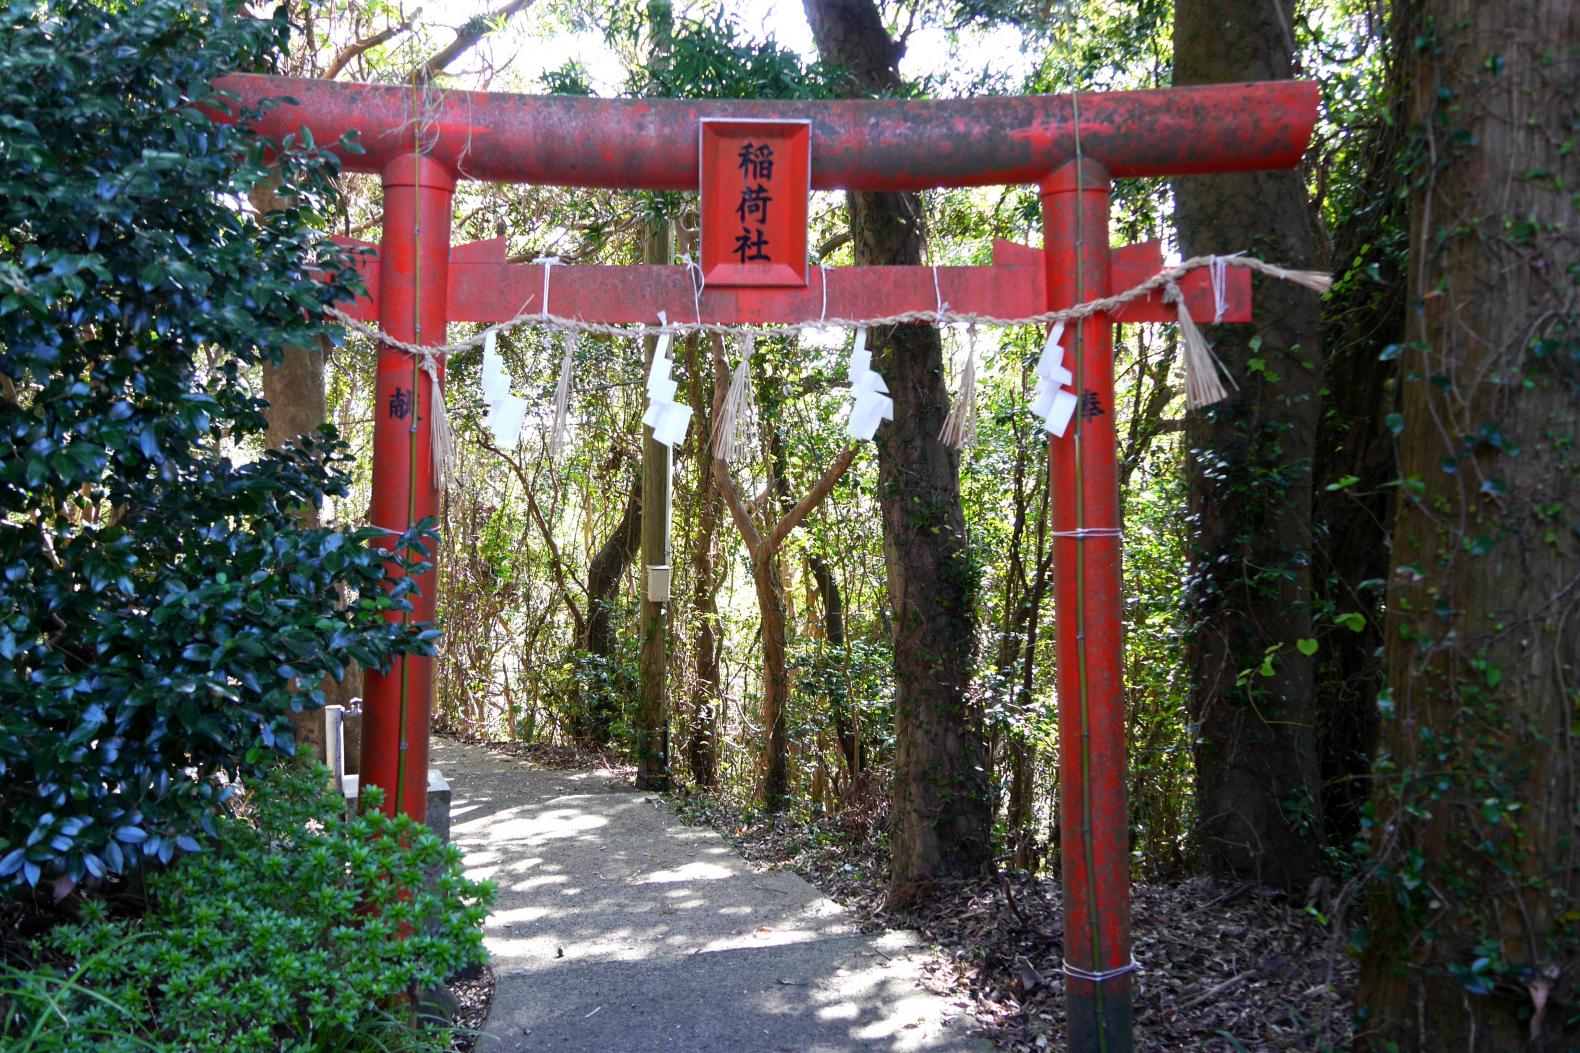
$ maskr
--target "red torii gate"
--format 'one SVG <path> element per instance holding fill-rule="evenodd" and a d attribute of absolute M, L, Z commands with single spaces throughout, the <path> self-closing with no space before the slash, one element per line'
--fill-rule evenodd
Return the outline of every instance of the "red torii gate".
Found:
<path fill-rule="evenodd" d="M 1133 286 L 1161 269 L 1156 243 L 1112 249 L 1107 236 L 1111 179 L 1292 168 L 1304 153 L 1316 116 L 1317 87 L 1309 82 L 1266 82 L 1137 92 L 937 101 L 863 100 L 809 102 L 620 100 L 445 92 L 416 129 L 410 88 L 235 75 L 216 83 L 249 106 L 286 96 L 254 126 L 276 139 L 308 126 L 320 143 L 356 133 L 365 153 L 341 153 L 347 170 L 382 174 L 385 194 L 382 243 L 365 271 L 371 296 L 348 309 L 400 341 L 442 346 L 448 322 L 508 322 L 544 287 L 544 265 L 508 265 L 502 239 L 456 247 L 449 242 L 456 179 L 629 189 L 696 190 L 699 178 L 698 129 L 703 118 L 802 120 L 810 122 L 812 188 L 873 191 L 1036 183 L 1042 192 L 1044 247 L 1039 250 L 998 242 L 991 267 L 858 267 L 810 270 L 805 288 L 706 288 L 698 295 L 687 267 L 559 267 L 553 275 L 554 314 L 605 323 L 651 323 L 659 310 L 673 319 L 734 324 L 815 323 L 819 317 L 870 318 L 932 309 L 945 300 L 958 312 L 1019 318 L 1090 301 Z M 1078 414 L 1071 435 L 1050 442 L 1058 676 L 1066 998 L 1070 1050 L 1122 1053 L 1131 1047 L 1128 819 L 1125 784 L 1120 551 L 1114 421 L 1112 413 Z M 407 657 L 386 674 L 366 673 L 362 778 L 390 790 L 387 807 L 424 816 L 432 679 L 431 660 Z M 382 527 L 405 527 L 437 511 L 429 431 L 376 413 L 371 521 Z M 1104 407 L 1113 404 L 1112 323 L 1176 319 L 1156 295 L 1073 325 L 1076 374 Z M 402 387 L 423 407 L 439 396 L 412 356 L 380 346 L 375 397 L 381 406 Z M 1221 321 L 1250 320 L 1249 274 L 1231 269 Z M 1199 271 L 1180 282 L 1191 317 L 1213 319 L 1215 300 Z M 417 618 L 432 619 L 435 597 L 429 587 L 415 597 Z"/>

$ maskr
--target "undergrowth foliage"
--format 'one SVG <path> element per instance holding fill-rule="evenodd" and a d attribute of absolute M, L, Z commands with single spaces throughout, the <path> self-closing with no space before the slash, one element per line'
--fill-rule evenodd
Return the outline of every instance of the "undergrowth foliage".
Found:
<path fill-rule="evenodd" d="M 240 4 L 146 0 L 137 4 L 23 0 L 0 7 L 0 889 L 53 881 L 57 892 L 196 848 L 224 792 L 215 774 L 244 775 L 291 745 L 286 713 L 323 704 L 319 683 L 355 660 L 373 668 L 430 646 L 433 630 L 388 625 L 385 612 L 407 607 L 403 586 L 383 592 L 384 558 L 365 534 L 302 527 L 294 512 L 344 490 L 347 453 L 329 430 L 285 452 L 254 456 L 266 420 L 250 374 L 259 362 L 330 336 L 321 308 L 348 294 L 352 273 L 312 225 L 331 192 L 335 161 L 309 141 L 285 143 L 276 158 L 290 207 L 258 217 L 243 210 L 247 190 L 268 177 L 264 140 L 216 121 L 211 80 L 233 69 L 265 68 L 289 35 L 282 11 L 269 21 L 243 17 Z"/>
<path fill-rule="evenodd" d="M 0 1014 L 0 1037 L 48 1050 L 223 1049 L 238 1053 L 284 1050 L 448 1049 L 447 1033 L 400 1030 L 393 1010 L 407 994 L 429 988 L 484 957 L 480 929 L 492 900 L 492 887 L 465 878 L 459 851 L 408 816 L 385 817 L 370 799 L 364 813 L 348 817 L 320 766 L 286 763 L 251 781 L 237 813 L 218 822 L 216 850 L 184 858 L 150 880 L 151 911 L 137 920 L 112 920 L 101 900 L 85 900 L 80 924 L 56 927 L 45 939 L 48 951 L 65 958 L 73 970 L 69 979 L 38 971 L 0 980 L 0 990 L 11 986 L 9 1011 Z"/>

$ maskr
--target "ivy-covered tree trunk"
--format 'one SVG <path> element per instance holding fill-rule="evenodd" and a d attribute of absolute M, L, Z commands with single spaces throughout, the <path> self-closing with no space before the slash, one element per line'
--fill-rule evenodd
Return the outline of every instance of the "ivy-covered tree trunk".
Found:
<path fill-rule="evenodd" d="M 1401 481 L 1385 627 L 1388 691 L 1382 698 L 1382 743 L 1374 779 L 1373 885 L 1360 984 L 1366 1049 L 1413 1051 L 1570 1050 L 1580 1041 L 1574 1010 L 1580 990 L 1580 862 L 1575 725 L 1580 658 L 1580 233 L 1574 195 L 1580 182 L 1575 116 L 1580 73 L 1580 6 L 1569 0 L 1520 0 L 1491 6 L 1469 0 L 1425 0 L 1402 9 L 1396 31 L 1408 49 L 1412 143 L 1411 268 L 1399 414 L 1387 423 L 1397 433 Z"/>
<path fill-rule="evenodd" d="M 1319 627 L 1316 679 L 1326 835 L 1332 845 L 1351 845 L 1357 839 L 1372 790 L 1370 770 L 1378 729 L 1376 697 L 1384 682 L 1382 627 L 1384 584 L 1390 572 L 1389 540 L 1396 511 L 1396 461 L 1393 434 L 1378 424 L 1397 408 L 1397 345 L 1403 342 L 1408 264 L 1408 204 L 1401 150 L 1408 122 L 1402 100 L 1400 43 L 1384 25 L 1376 30 L 1387 67 L 1381 105 L 1374 103 L 1363 125 L 1358 114 L 1335 119 L 1356 123 L 1343 150 L 1360 155 L 1355 176 L 1329 182 L 1326 212 L 1335 217 L 1325 255 L 1336 273 L 1333 291 L 1324 301 L 1324 394 L 1314 462 L 1313 517 L 1316 527 L 1313 575 L 1318 607 L 1332 619 Z"/>
<path fill-rule="evenodd" d="M 1208 329 L 1210 341 L 1240 390 L 1226 402 L 1189 415 L 1187 472 L 1194 532 L 1187 594 L 1192 716 L 1199 723 L 1196 751 L 1199 828 L 1205 858 L 1214 870 L 1303 890 L 1320 869 L 1323 843 L 1312 658 L 1311 471 L 1322 377 L 1317 295 L 1286 282 L 1257 281 L 1253 325 Z M 1175 182 L 1176 212 L 1182 255 L 1243 251 L 1285 266 L 1308 267 L 1314 255 L 1310 210 L 1299 171 L 1184 178 Z M 1292 74 L 1291 0 L 1177 0 L 1173 25 L 1176 85 L 1288 78 Z"/>
<path fill-rule="evenodd" d="M 692 658 L 694 675 L 689 708 L 690 723 L 686 748 L 688 766 L 698 787 L 713 788 L 717 780 L 719 743 L 722 634 L 720 628 L 717 594 L 720 586 L 717 549 L 721 503 L 710 462 L 709 439 L 714 418 L 710 393 L 719 381 L 707 384 L 697 350 L 703 336 L 693 335 L 683 342 L 693 415 L 690 444 L 697 460 L 696 523 L 691 552 L 691 571 L 693 576 L 692 615 L 697 625 Z M 714 363 L 712 370 L 722 369 L 722 364 Z"/>
<path fill-rule="evenodd" d="M 979 575 L 968 551 L 959 485 L 957 454 L 937 439 L 949 407 L 939 333 L 930 326 L 891 327 L 873 333 L 874 364 L 886 380 L 894 401 L 894 420 L 878 429 L 879 482 L 895 661 L 896 774 L 894 786 L 891 897 L 896 903 L 924 892 L 931 880 L 977 873 L 991 861 L 991 803 L 981 702 L 970 692 L 976 631 L 974 606 Z M 864 94 L 893 94 L 902 87 L 897 67 L 903 48 L 887 34 L 874 0 L 805 0 L 806 11 L 822 59 L 851 71 L 854 88 Z M 923 206 L 918 194 L 851 192 L 849 202 L 854 254 L 857 264 L 921 264 L 925 258 Z"/>

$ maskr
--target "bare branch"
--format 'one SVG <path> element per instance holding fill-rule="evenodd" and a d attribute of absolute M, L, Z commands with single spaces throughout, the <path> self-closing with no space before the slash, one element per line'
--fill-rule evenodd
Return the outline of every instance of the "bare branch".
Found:
<path fill-rule="evenodd" d="M 856 446 L 847 448 L 830 466 L 808 494 L 773 528 L 766 541 L 766 554 L 770 556 L 775 553 L 787 537 L 800 523 L 809 514 L 821 503 L 850 466 L 857 452 Z"/>
<path fill-rule="evenodd" d="M 750 554 L 754 565 L 758 565 L 774 557 L 790 533 L 821 503 L 850 466 L 857 452 L 855 446 L 846 449 L 829 467 L 807 495 L 781 519 L 764 536 L 752 521 L 750 508 L 742 499 L 729 474 L 727 462 L 716 458 L 713 463 L 714 477 Z M 724 357 L 722 337 L 715 334 L 713 345 L 715 392 L 713 420 L 718 421 L 727 394 L 728 370 Z M 760 504 L 770 495 L 766 492 L 752 504 Z"/>
<path fill-rule="evenodd" d="M 755 565 L 763 543 L 762 536 L 757 529 L 730 476 L 727 462 L 721 459 L 713 459 L 712 467 L 715 480 Z M 704 455 L 711 457 L 711 452 Z"/>
<path fill-rule="evenodd" d="M 563 572 L 563 560 L 551 530 L 536 501 L 534 483 L 518 460 L 494 444 L 486 433 L 479 431 L 478 436 L 479 444 L 503 460 L 511 469 L 521 483 L 533 518 L 544 538 L 551 556 L 551 567 L 562 598 L 574 623 L 575 639 L 582 639 L 585 634 L 585 618 L 575 602 Z"/>
<path fill-rule="evenodd" d="M 468 20 L 457 32 L 455 40 L 435 54 L 413 71 L 409 79 L 419 83 L 431 80 L 490 33 L 501 27 L 513 16 L 531 6 L 536 0 L 510 0 L 495 10 Z"/>
<path fill-rule="evenodd" d="M 821 262 L 836 250 L 852 240 L 852 234 L 848 228 L 835 233 L 816 247 L 813 254 L 817 261 Z"/>
<path fill-rule="evenodd" d="M 404 21 L 386 28 L 378 33 L 347 45 L 337 52 L 326 71 L 322 75 L 323 79 L 332 80 L 351 62 L 361 55 L 387 41 L 393 37 L 410 29 L 413 22 L 421 13 L 420 6 Z"/>

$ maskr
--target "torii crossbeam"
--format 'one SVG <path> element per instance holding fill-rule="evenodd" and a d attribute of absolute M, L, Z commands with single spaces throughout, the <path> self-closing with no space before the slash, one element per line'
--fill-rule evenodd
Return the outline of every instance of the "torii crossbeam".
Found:
<path fill-rule="evenodd" d="M 383 241 L 365 267 L 371 296 L 349 308 L 400 341 L 441 346 L 449 321 L 494 322 L 517 318 L 544 287 L 542 266 L 506 264 L 502 241 L 450 246 L 451 204 L 457 179 L 625 189 L 695 190 L 699 184 L 698 128 L 706 120 L 794 120 L 808 124 L 812 189 L 891 190 L 1036 183 L 1042 195 L 1044 246 L 1039 250 L 999 242 L 989 267 L 812 269 L 798 287 L 696 287 L 686 267 L 555 267 L 554 314 L 607 323 L 651 323 L 661 309 L 672 319 L 738 324 L 818 322 L 819 317 L 871 318 L 933 308 L 944 299 L 958 312 L 1021 318 L 1097 299 L 1139 283 L 1162 264 L 1156 244 L 1111 249 L 1108 234 L 1111 179 L 1288 168 L 1300 162 L 1316 118 L 1317 87 L 1309 82 L 1269 82 L 1135 92 L 940 101 L 740 101 L 614 100 L 439 92 L 415 141 L 409 88 L 235 75 L 216 84 L 252 108 L 266 99 L 290 98 L 255 123 L 258 130 L 278 139 L 307 126 L 321 144 L 355 132 L 365 153 L 342 152 L 344 167 L 384 177 Z M 1131 1047 L 1128 817 L 1125 778 L 1119 517 L 1113 401 L 1112 328 L 1116 321 L 1173 320 L 1158 298 L 1071 325 L 1084 409 L 1066 436 L 1050 443 L 1057 635 L 1065 975 L 1069 1050 L 1126 1053 Z M 391 790 L 388 806 L 423 817 L 425 779 L 397 779 L 402 768 L 426 772 L 432 669 L 428 659 L 406 657 L 387 674 L 367 673 L 362 778 Z M 376 414 L 371 522 L 392 529 L 436 512 L 428 430 L 393 412 Z M 377 369 L 376 404 L 421 412 L 438 394 L 409 355 L 381 346 Z M 1245 271 L 1231 271 L 1220 321 L 1250 320 L 1250 283 Z M 1201 274 L 1180 283 L 1192 317 L 1214 320 L 1214 301 Z M 416 600 L 418 618 L 434 615 L 434 589 L 423 587 Z"/>

